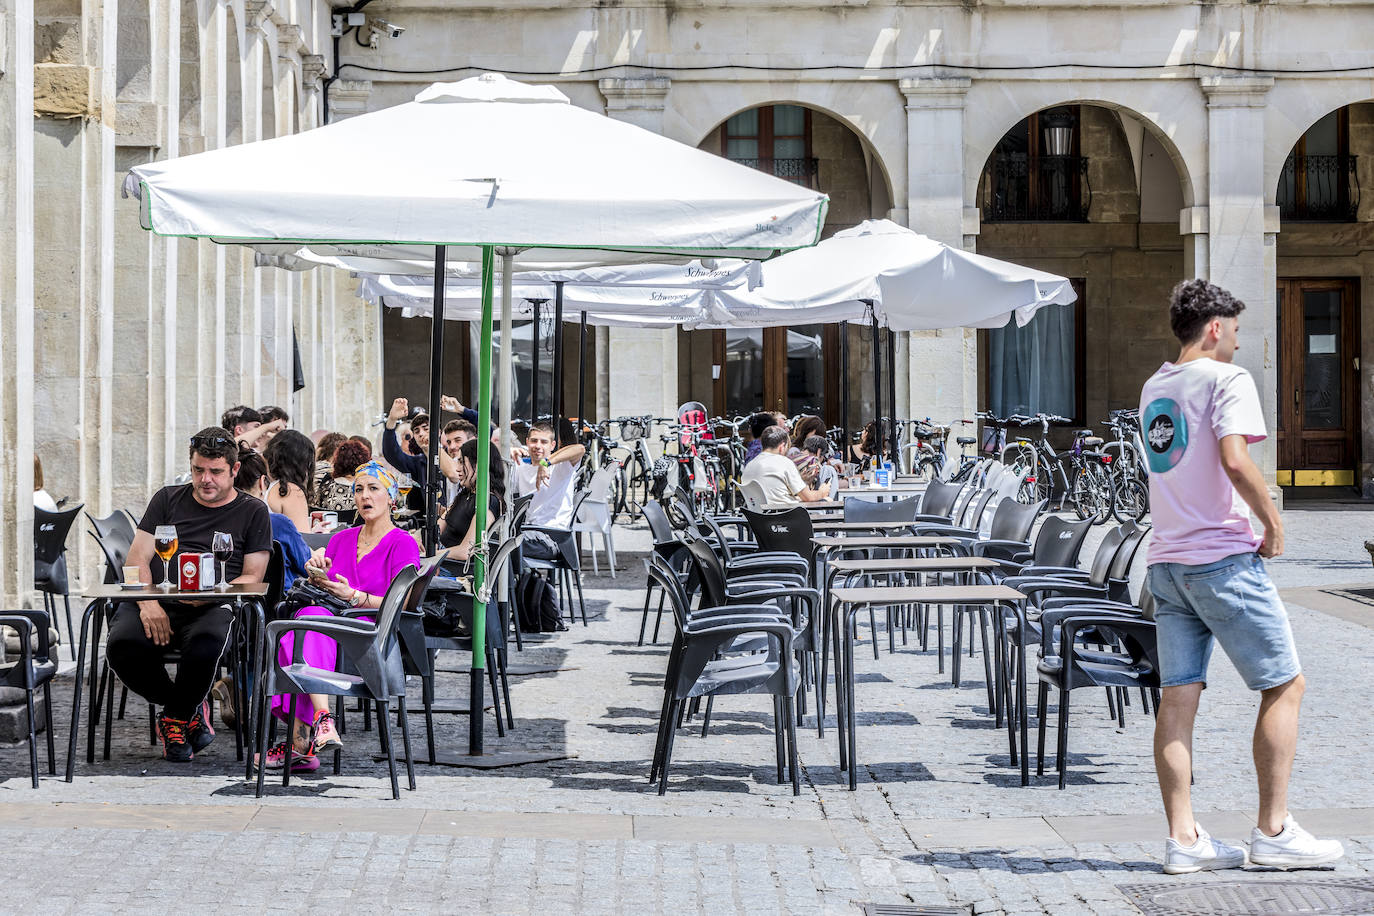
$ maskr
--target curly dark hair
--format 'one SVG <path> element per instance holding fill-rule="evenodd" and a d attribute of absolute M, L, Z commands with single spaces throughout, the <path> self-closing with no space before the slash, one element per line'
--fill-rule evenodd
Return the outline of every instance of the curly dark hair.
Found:
<path fill-rule="evenodd" d="M 860 442 L 860 448 L 867 456 L 886 456 L 888 443 L 887 430 L 887 424 L 881 420 L 872 420 L 864 428 Z"/>
<path fill-rule="evenodd" d="M 239 449 L 230 431 L 222 427 L 206 427 L 190 438 L 189 458 L 197 454 L 208 460 L 224 458 L 231 469 L 239 460 Z"/>
<path fill-rule="evenodd" d="M 806 415 L 799 418 L 794 425 L 791 434 L 791 445 L 801 448 L 807 439 L 813 436 L 825 437 L 826 427 L 824 422 L 820 417 L 812 415 Z"/>
<path fill-rule="evenodd" d="M 272 438 L 264 452 L 268 467 L 279 488 L 279 495 L 284 497 L 289 493 L 288 484 L 294 483 L 306 494 L 310 493 L 313 474 L 315 449 L 309 438 L 300 432 L 287 429 L 279 433 Z"/>
<path fill-rule="evenodd" d="M 1220 317 L 1233 318 L 1246 308 L 1245 303 L 1237 299 L 1226 290 L 1201 279 L 1181 281 L 1172 291 L 1170 303 L 1170 324 L 1175 337 L 1184 345 L 1195 342 L 1200 336 L 1204 328 L 1212 319 Z"/>
<path fill-rule="evenodd" d="M 366 445 L 355 440 L 349 439 L 340 444 L 333 457 L 332 474 L 333 478 L 344 478 L 353 476 L 357 468 L 369 461 L 371 457 L 370 449 Z"/>
<path fill-rule="evenodd" d="M 758 412 L 751 416 L 749 422 L 749 427 L 751 436 L 756 439 L 760 438 L 765 430 L 770 427 L 777 425 L 777 420 L 775 415 L 769 412 Z"/>
<path fill-rule="evenodd" d="M 269 474 L 266 462 L 261 454 L 253 450 L 249 450 L 242 453 L 240 457 L 240 467 L 235 479 L 235 488 L 246 492 L 255 487 L 260 479 Z"/>
<path fill-rule="evenodd" d="M 342 443 L 348 440 L 344 434 L 337 432 L 330 432 L 322 436 L 316 448 L 316 461 L 332 461 L 337 450 Z"/>

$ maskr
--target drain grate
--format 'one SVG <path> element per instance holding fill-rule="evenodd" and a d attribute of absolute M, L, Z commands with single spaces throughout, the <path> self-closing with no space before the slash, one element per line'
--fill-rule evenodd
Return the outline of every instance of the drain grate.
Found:
<path fill-rule="evenodd" d="M 972 916 L 972 909 L 968 907 L 954 907 L 946 905 L 882 904 L 867 903 L 863 905 L 864 916 Z"/>
<path fill-rule="evenodd" d="M 1357 914 L 1374 914 L 1374 879 L 1350 879 L 1294 880 L 1284 879 L 1198 883 L 1185 886 L 1153 884 L 1118 886 L 1146 916 L 1300 916 L 1353 916 Z"/>

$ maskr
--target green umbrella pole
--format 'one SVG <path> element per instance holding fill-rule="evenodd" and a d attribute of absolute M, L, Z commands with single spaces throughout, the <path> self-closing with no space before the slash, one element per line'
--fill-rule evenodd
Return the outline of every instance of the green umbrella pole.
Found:
<path fill-rule="evenodd" d="M 486 601 L 482 598 L 487 569 L 486 532 L 490 485 L 490 448 L 483 433 L 491 427 L 491 358 L 493 327 L 493 298 L 494 246 L 484 245 L 482 249 L 482 312 L 479 354 L 479 384 L 478 425 L 480 446 L 477 450 L 477 476 L 474 544 L 477 548 L 474 572 L 474 590 L 477 595 L 474 605 L 470 677 L 469 756 L 483 755 L 485 638 Z M 442 301 L 435 306 L 442 310 Z"/>

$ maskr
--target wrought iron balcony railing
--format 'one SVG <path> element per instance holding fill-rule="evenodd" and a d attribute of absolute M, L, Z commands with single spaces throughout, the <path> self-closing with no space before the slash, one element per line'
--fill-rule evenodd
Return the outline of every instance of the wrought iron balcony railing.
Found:
<path fill-rule="evenodd" d="M 1087 174 L 1088 158 L 1079 156 L 1045 155 L 1032 157 L 1024 153 L 1000 153 L 993 156 L 984 183 L 981 203 L 982 219 L 986 221 L 1069 222 L 1087 222 L 1091 201 L 1091 190 Z"/>
<path fill-rule="evenodd" d="M 803 158 L 739 158 L 731 160 L 741 164 L 773 175 L 777 177 L 815 189 L 817 188 L 818 160 L 812 156 Z"/>
<path fill-rule="evenodd" d="M 1284 164 L 1279 181 L 1277 200 L 1282 220 L 1351 222 L 1356 219 L 1360 198 L 1360 190 L 1356 166 L 1357 157 L 1353 155 L 1335 155 L 1301 156 L 1290 154 Z"/>

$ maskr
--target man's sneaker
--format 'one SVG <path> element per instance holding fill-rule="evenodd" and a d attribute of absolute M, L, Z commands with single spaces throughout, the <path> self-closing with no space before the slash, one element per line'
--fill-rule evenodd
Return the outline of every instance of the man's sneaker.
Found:
<path fill-rule="evenodd" d="M 193 758 L 193 749 L 188 740 L 188 722 L 171 718 L 163 715 L 159 720 L 159 733 L 161 737 L 163 748 L 163 759 L 175 762 L 190 762 Z"/>
<path fill-rule="evenodd" d="M 1198 839 L 1192 846 L 1185 846 L 1171 837 L 1167 839 L 1163 869 L 1164 873 L 1174 875 L 1195 873 L 1200 871 L 1239 868 L 1246 864 L 1247 858 L 1245 849 L 1215 840 L 1201 826 L 1196 825 Z"/>
<path fill-rule="evenodd" d="M 234 694 L 229 677 L 222 677 L 213 684 L 210 691 L 210 695 L 218 705 L 221 721 L 224 727 L 232 729 L 236 726 L 236 716 L 234 702 Z"/>
<path fill-rule="evenodd" d="M 1310 867 L 1328 864 L 1341 858 L 1344 853 L 1342 844 L 1336 840 L 1316 838 L 1299 826 L 1290 813 L 1285 817 L 1282 831 L 1272 838 L 1256 827 L 1252 832 L 1250 840 L 1250 859 L 1253 864 L 1275 867 Z"/>
<path fill-rule="evenodd" d="M 212 743 L 215 737 L 215 732 L 211 724 L 211 715 L 208 701 L 202 701 L 196 712 L 188 723 L 187 732 L 187 739 L 194 752 L 201 752 Z"/>

